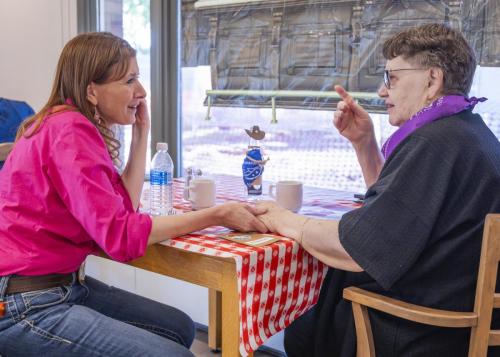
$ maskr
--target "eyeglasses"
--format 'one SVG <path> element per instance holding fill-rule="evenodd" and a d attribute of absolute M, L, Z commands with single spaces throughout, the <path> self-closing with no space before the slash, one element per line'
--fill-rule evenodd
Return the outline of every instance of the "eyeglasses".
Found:
<path fill-rule="evenodd" d="M 404 68 L 402 69 L 396 69 L 388 70 L 384 70 L 384 76 L 383 81 L 384 79 L 384 85 L 385 85 L 387 89 L 391 89 L 390 74 L 390 72 L 402 71 L 417 70 L 427 70 L 423 68 Z"/>

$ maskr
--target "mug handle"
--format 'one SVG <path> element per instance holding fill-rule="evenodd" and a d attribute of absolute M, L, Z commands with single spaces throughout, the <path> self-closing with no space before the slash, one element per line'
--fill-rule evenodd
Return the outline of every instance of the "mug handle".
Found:
<path fill-rule="evenodd" d="M 276 184 L 275 183 L 271 183 L 269 186 L 269 196 L 274 199 L 276 199 L 276 197 L 274 193 L 274 189 L 276 186 Z"/>

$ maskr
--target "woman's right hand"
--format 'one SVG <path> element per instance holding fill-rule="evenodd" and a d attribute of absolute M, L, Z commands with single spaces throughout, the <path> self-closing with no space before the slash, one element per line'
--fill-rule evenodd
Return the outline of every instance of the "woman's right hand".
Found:
<path fill-rule="evenodd" d="M 151 124 L 148 110 L 147 106 L 147 102 L 145 98 L 141 98 L 137 107 L 136 112 L 136 120 L 133 126 L 133 134 L 138 135 L 137 140 L 141 137 L 146 137 L 146 141 L 148 136 Z"/>
<path fill-rule="evenodd" d="M 343 100 L 338 102 L 336 111 L 334 113 L 333 123 L 341 135 L 348 139 L 354 146 L 362 145 L 362 142 L 366 140 L 370 140 L 374 138 L 374 130 L 373 123 L 367 111 L 355 101 L 343 87 L 337 84 L 334 88 Z"/>
<path fill-rule="evenodd" d="M 171 238 L 180 236 L 212 226 L 224 226 L 231 229 L 243 232 L 259 232 L 264 233 L 268 232 L 267 226 L 255 216 L 267 213 L 266 207 L 256 207 L 245 203 L 237 202 L 229 202 L 223 204 L 179 215 L 161 216 L 153 216 L 151 232 L 149 236 L 148 245 Z"/>

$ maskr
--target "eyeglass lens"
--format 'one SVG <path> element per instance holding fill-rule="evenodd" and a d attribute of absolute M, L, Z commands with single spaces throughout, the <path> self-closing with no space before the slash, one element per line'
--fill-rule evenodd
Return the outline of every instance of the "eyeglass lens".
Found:
<path fill-rule="evenodd" d="M 383 78 L 384 84 L 388 90 L 389 88 L 390 90 L 390 81 L 389 70 L 384 70 L 384 74 Z"/>
<path fill-rule="evenodd" d="M 403 71 L 412 71 L 427 70 L 424 68 L 400 68 L 402 69 L 398 69 L 384 70 L 384 85 L 385 85 L 387 89 L 391 89 L 390 74 L 390 72 Z"/>

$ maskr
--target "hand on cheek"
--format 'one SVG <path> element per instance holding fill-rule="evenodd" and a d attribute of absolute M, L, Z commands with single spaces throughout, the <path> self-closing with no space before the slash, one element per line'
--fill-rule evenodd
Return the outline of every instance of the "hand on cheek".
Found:
<path fill-rule="evenodd" d="M 150 126 L 150 122 L 148 110 L 147 105 L 147 103 L 145 99 L 141 99 L 139 104 L 135 115 L 136 117 L 136 122 L 135 120 L 134 126 L 142 130 L 148 131 Z"/>

